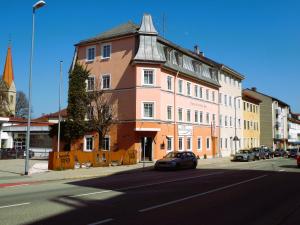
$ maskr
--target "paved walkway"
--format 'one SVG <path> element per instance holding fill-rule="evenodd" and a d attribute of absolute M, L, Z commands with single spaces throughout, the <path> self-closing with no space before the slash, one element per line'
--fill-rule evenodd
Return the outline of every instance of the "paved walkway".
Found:
<path fill-rule="evenodd" d="M 124 173 L 143 172 L 141 171 L 152 169 L 154 164 L 153 162 L 145 163 L 145 168 L 143 168 L 143 163 L 139 163 L 134 165 L 115 166 L 105 167 L 85 168 L 65 170 L 63 171 L 50 171 L 46 170 L 47 160 L 30 160 L 30 165 L 29 176 L 24 176 L 24 169 L 25 161 L 21 159 L 15 159 L 11 160 L 0 160 L 0 188 L 6 186 L 12 186 L 20 184 L 21 185 L 25 183 L 34 182 L 49 181 L 53 180 L 74 179 L 86 178 L 106 176 L 115 174 Z M 225 164 L 230 162 L 230 158 L 226 157 L 227 158 L 218 158 L 202 160 L 199 160 L 198 165 L 199 169 L 202 166 L 211 166 L 214 164 Z"/>

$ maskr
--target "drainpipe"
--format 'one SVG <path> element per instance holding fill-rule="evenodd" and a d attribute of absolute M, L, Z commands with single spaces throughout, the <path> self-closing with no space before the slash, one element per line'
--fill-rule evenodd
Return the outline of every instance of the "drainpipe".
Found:
<path fill-rule="evenodd" d="M 178 151 L 177 140 L 176 124 L 176 89 L 177 79 L 179 72 L 179 70 L 178 70 L 175 77 L 174 82 L 174 117 L 173 115 L 174 121 L 174 152 L 177 148 Z"/>

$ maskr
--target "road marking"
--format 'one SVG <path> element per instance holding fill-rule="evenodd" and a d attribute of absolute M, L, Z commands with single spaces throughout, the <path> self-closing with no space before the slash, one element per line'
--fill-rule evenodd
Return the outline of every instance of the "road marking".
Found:
<path fill-rule="evenodd" d="M 81 194 L 70 196 L 71 197 L 76 197 L 87 196 L 92 195 L 99 194 L 116 191 L 123 191 L 132 189 L 136 189 L 139 188 L 152 186 L 162 184 L 170 183 L 179 181 L 183 181 L 191 179 L 195 179 L 197 178 L 210 176 L 220 174 L 226 173 L 224 172 L 213 172 L 215 173 L 211 173 L 197 176 L 188 177 L 177 179 L 175 179 L 167 181 L 157 182 L 146 184 L 131 186 L 126 187 L 112 190 L 107 190 L 95 192 Z"/>
<path fill-rule="evenodd" d="M 8 186 L 5 187 L 7 188 L 17 187 L 24 186 L 29 186 L 29 184 L 27 183 L 25 184 L 20 184 Z"/>
<path fill-rule="evenodd" d="M 284 169 L 280 169 L 279 172 L 284 172 L 285 170 Z"/>
<path fill-rule="evenodd" d="M 184 201 L 194 198 L 206 195 L 207 194 L 208 194 L 223 190 L 240 185 L 246 183 L 263 178 L 267 176 L 268 175 L 263 175 L 258 177 L 257 177 L 239 182 L 229 185 L 214 189 L 213 189 L 209 191 L 200 193 L 186 197 L 168 202 L 161 204 L 153 206 L 139 210 L 139 212 L 144 212 L 159 208 L 170 205 L 178 203 Z"/>
<path fill-rule="evenodd" d="M 109 222 L 113 220 L 112 218 L 108 218 L 108 219 L 103 220 L 88 224 L 89 225 L 96 225 L 105 223 Z"/>
<path fill-rule="evenodd" d="M 12 205 L 0 206 L 0 209 L 5 208 L 14 207 L 26 205 L 31 204 L 30 202 L 25 202 L 27 203 L 14 204 Z"/>

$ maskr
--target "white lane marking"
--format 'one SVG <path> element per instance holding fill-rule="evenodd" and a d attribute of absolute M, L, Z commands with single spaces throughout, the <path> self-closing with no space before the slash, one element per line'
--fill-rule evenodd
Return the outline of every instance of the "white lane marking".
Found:
<path fill-rule="evenodd" d="M 177 179 L 170 180 L 168 181 L 156 182 L 147 184 L 131 186 L 126 187 L 112 190 L 107 190 L 95 192 L 81 194 L 70 196 L 71 197 L 78 197 L 92 195 L 99 194 L 116 191 L 123 191 L 127 190 L 140 188 L 143 187 L 147 187 L 162 184 L 170 183 L 174 182 L 181 181 L 203 177 L 220 174 L 226 173 L 224 172 L 214 172 L 216 173 L 212 173 L 196 176 L 188 177 Z"/>
<path fill-rule="evenodd" d="M 279 172 L 284 172 L 285 170 L 284 169 L 280 169 Z"/>
<path fill-rule="evenodd" d="M 108 219 L 103 220 L 88 224 L 89 225 L 96 225 L 105 223 L 109 222 L 113 220 L 112 218 L 108 218 Z"/>
<path fill-rule="evenodd" d="M 208 194 L 223 190 L 246 183 L 266 177 L 268 175 L 264 175 L 257 177 L 239 182 L 229 185 L 214 189 L 213 189 L 209 191 L 200 193 L 186 197 L 168 202 L 150 207 L 139 210 L 139 212 L 144 212 L 159 208 L 170 205 L 178 203 L 184 201 L 194 198 L 206 195 L 207 194 Z"/>
<path fill-rule="evenodd" d="M 4 187 L 7 188 L 18 187 L 25 186 L 29 186 L 29 184 L 15 184 L 17 185 L 8 186 Z"/>
<path fill-rule="evenodd" d="M 25 202 L 27 203 L 14 204 L 12 205 L 0 206 L 0 209 L 5 208 L 14 207 L 26 205 L 31 204 L 31 202 Z"/>

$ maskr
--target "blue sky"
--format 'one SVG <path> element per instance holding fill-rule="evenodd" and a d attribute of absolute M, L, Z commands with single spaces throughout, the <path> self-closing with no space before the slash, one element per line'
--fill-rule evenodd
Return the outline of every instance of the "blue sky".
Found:
<path fill-rule="evenodd" d="M 288 103 L 294 112 L 300 112 L 299 75 L 300 29 L 300 1 L 254 0 L 194 0 L 177 1 L 141 0 L 105 1 L 92 0 L 46 0 L 47 5 L 37 11 L 36 16 L 35 50 L 33 70 L 32 102 L 35 118 L 43 113 L 57 112 L 58 103 L 59 61 L 63 59 L 63 107 L 67 106 L 67 94 L 68 72 L 74 50 L 74 44 L 83 39 L 91 37 L 129 20 L 139 24 L 143 13 L 150 13 L 159 32 L 162 32 L 163 13 L 165 17 L 165 37 L 171 41 L 186 48 L 193 49 L 194 44 L 198 44 L 206 56 L 233 68 L 246 76 L 243 84 L 243 88 L 255 86 L 258 90 Z M 32 23 L 32 6 L 36 1 L 29 0 L 19 1 L 2 0 L 0 4 L 0 71 L 3 71 L 8 42 L 11 36 L 15 81 L 18 90 L 28 92 L 29 61 Z"/>

